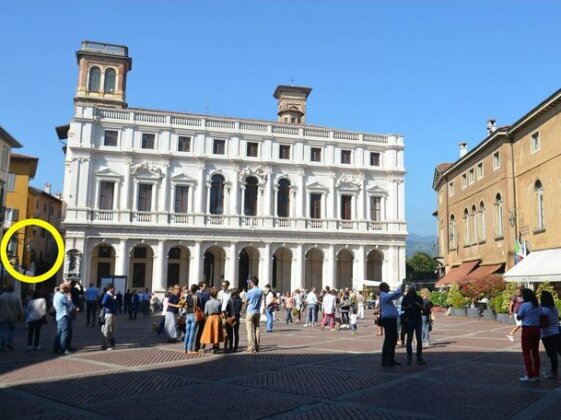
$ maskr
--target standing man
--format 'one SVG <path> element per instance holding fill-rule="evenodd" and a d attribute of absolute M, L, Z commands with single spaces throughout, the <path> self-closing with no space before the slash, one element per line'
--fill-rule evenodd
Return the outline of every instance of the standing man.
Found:
<path fill-rule="evenodd" d="M 335 293 L 333 290 L 326 292 L 322 302 L 323 308 L 323 318 L 321 322 L 321 329 L 322 331 L 329 321 L 330 332 L 334 330 L 335 324 L 335 315 L 337 306 Z"/>
<path fill-rule="evenodd" d="M 380 316 L 380 324 L 384 330 L 384 340 L 382 352 L 382 366 L 391 366 L 400 365 L 400 363 L 395 360 L 395 347 L 397 343 L 397 320 L 398 314 L 397 309 L 393 301 L 402 295 L 404 285 L 402 285 L 401 289 L 391 292 L 389 286 L 386 282 L 382 282 L 379 287 L 381 293 L 379 298 Z"/>
<path fill-rule="evenodd" d="M 131 308 L 132 302 L 132 294 L 129 288 L 127 290 L 124 296 L 124 313 L 129 313 Z"/>
<path fill-rule="evenodd" d="M 70 282 L 64 282 L 60 284 L 59 289 L 55 294 L 53 301 L 53 306 L 56 312 L 55 319 L 57 324 L 54 352 L 66 355 L 70 355 L 69 345 L 71 337 L 71 316 L 73 304 L 67 295 L 70 291 Z"/>
<path fill-rule="evenodd" d="M 248 287 L 249 289 L 245 296 L 246 308 L 246 319 L 247 339 L 248 343 L 247 352 L 253 353 L 259 351 L 260 341 L 260 316 L 261 304 L 263 296 L 263 292 L 258 286 L 259 279 L 253 275 L 248 281 Z"/>
<path fill-rule="evenodd" d="M 278 307 L 278 302 L 275 294 L 272 290 L 270 285 L 268 283 L 265 287 L 265 295 L 264 310 L 266 317 L 266 332 L 273 332 L 274 317 L 274 313 Z"/>
<path fill-rule="evenodd" d="M 4 351 L 5 348 L 13 351 L 13 340 L 15 333 L 16 322 L 20 321 L 23 317 L 23 307 L 21 299 L 14 291 L 15 289 L 13 285 L 9 285 L 4 293 L 0 295 L 0 351 Z"/>
<path fill-rule="evenodd" d="M 358 309 L 357 313 L 357 317 L 361 319 L 364 319 L 364 304 L 365 300 L 362 291 L 359 291 L 357 296 L 356 299 Z"/>
<path fill-rule="evenodd" d="M 116 295 L 116 297 L 118 308 L 118 314 L 121 314 L 123 310 L 123 295 L 120 290 L 119 290 Z"/>
<path fill-rule="evenodd" d="M 229 300 L 231 299 L 230 282 L 227 280 L 223 280 L 222 283 L 222 287 L 220 291 L 219 290 L 217 298 L 221 303 L 221 310 L 222 312 L 226 312 L 228 307 Z"/>
<path fill-rule="evenodd" d="M 415 285 L 410 285 L 406 295 L 402 298 L 401 307 L 405 314 L 406 322 L 402 328 L 406 328 L 407 332 L 407 342 L 406 346 L 407 352 L 407 363 L 409 366 L 412 362 L 412 346 L 413 334 L 415 334 L 417 347 L 416 352 L 417 364 L 424 365 L 425 363 L 422 357 L 422 316 L 424 309 L 424 303 L 422 298 L 417 295 Z"/>
<path fill-rule="evenodd" d="M 524 301 L 522 295 L 522 287 L 518 286 L 513 297 L 509 306 L 509 313 L 510 317 L 514 317 L 515 321 L 515 325 L 507 336 L 508 339 L 513 342 L 514 340 L 514 335 L 522 326 L 522 320 L 518 318 L 517 313 L 521 306 Z"/>
<path fill-rule="evenodd" d="M 101 305 L 103 309 L 104 314 L 103 318 L 104 322 L 101 329 L 103 336 L 102 345 L 102 349 L 111 350 L 115 347 L 115 338 L 114 338 L 116 327 L 116 321 L 118 310 L 118 305 L 116 297 L 114 293 L 114 288 L 112 284 L 108 284 L 106 293 L 103 297 Z"/>
<path fill-rule="evenodd" d="M 91 320 L 91 326 L 95 327 L 97 313 L 97 305 L 99 297 L 99 293 L 97 289 L 92 282 L 89 286 L 84 293 L 86 301 L 87 318 L 86 327 L 90 326 L 90 318 Z"/>

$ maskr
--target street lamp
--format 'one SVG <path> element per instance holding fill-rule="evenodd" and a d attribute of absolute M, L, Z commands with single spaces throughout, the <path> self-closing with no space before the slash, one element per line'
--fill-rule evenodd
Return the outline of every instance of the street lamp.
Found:
<path fill-rule="evenodd" d="M 509 216 L 508 220 L 512 228 L 514 226 L 516 222 L 516 212 L 514 211 L 509 211 Z"/>

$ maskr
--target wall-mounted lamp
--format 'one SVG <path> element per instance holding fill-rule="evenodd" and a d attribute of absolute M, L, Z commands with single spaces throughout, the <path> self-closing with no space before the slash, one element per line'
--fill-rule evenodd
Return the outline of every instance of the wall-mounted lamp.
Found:
<path fill-rule="evenodd" d="M 516 222 L 516 212 L 514 211 L 509 211 L 509 215 L 508 220 L 512 228 L 514 226 Z"/>

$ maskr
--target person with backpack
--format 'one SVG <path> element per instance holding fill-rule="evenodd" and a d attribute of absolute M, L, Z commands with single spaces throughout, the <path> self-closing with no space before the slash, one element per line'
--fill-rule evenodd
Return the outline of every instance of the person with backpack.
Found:
<path fill-rule="evenodd" d="M 266 332 L 273 332 L 274 313 L 278 308 L 278 303 L 275 292 L 271 288 L 270 284 L 266 284 L 264 290 L 265 288 L 265 304 L 266 326 Z"/>

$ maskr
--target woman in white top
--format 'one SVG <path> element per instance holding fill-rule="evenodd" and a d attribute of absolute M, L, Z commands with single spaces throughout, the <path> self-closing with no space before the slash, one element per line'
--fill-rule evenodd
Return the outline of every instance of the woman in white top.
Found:
<path fill-rule="evenodd" d="M 35 290 L 33 293 L 32 298 L 29 302 L 26 309 L 26 321 L 28 325 L 28 334 L 27 351 L 36 350 L 40 350 L 40 334 L 43 323 L 46 323 L 47 307 L 45 299 L 41 297 L 39 291 Z"/>

